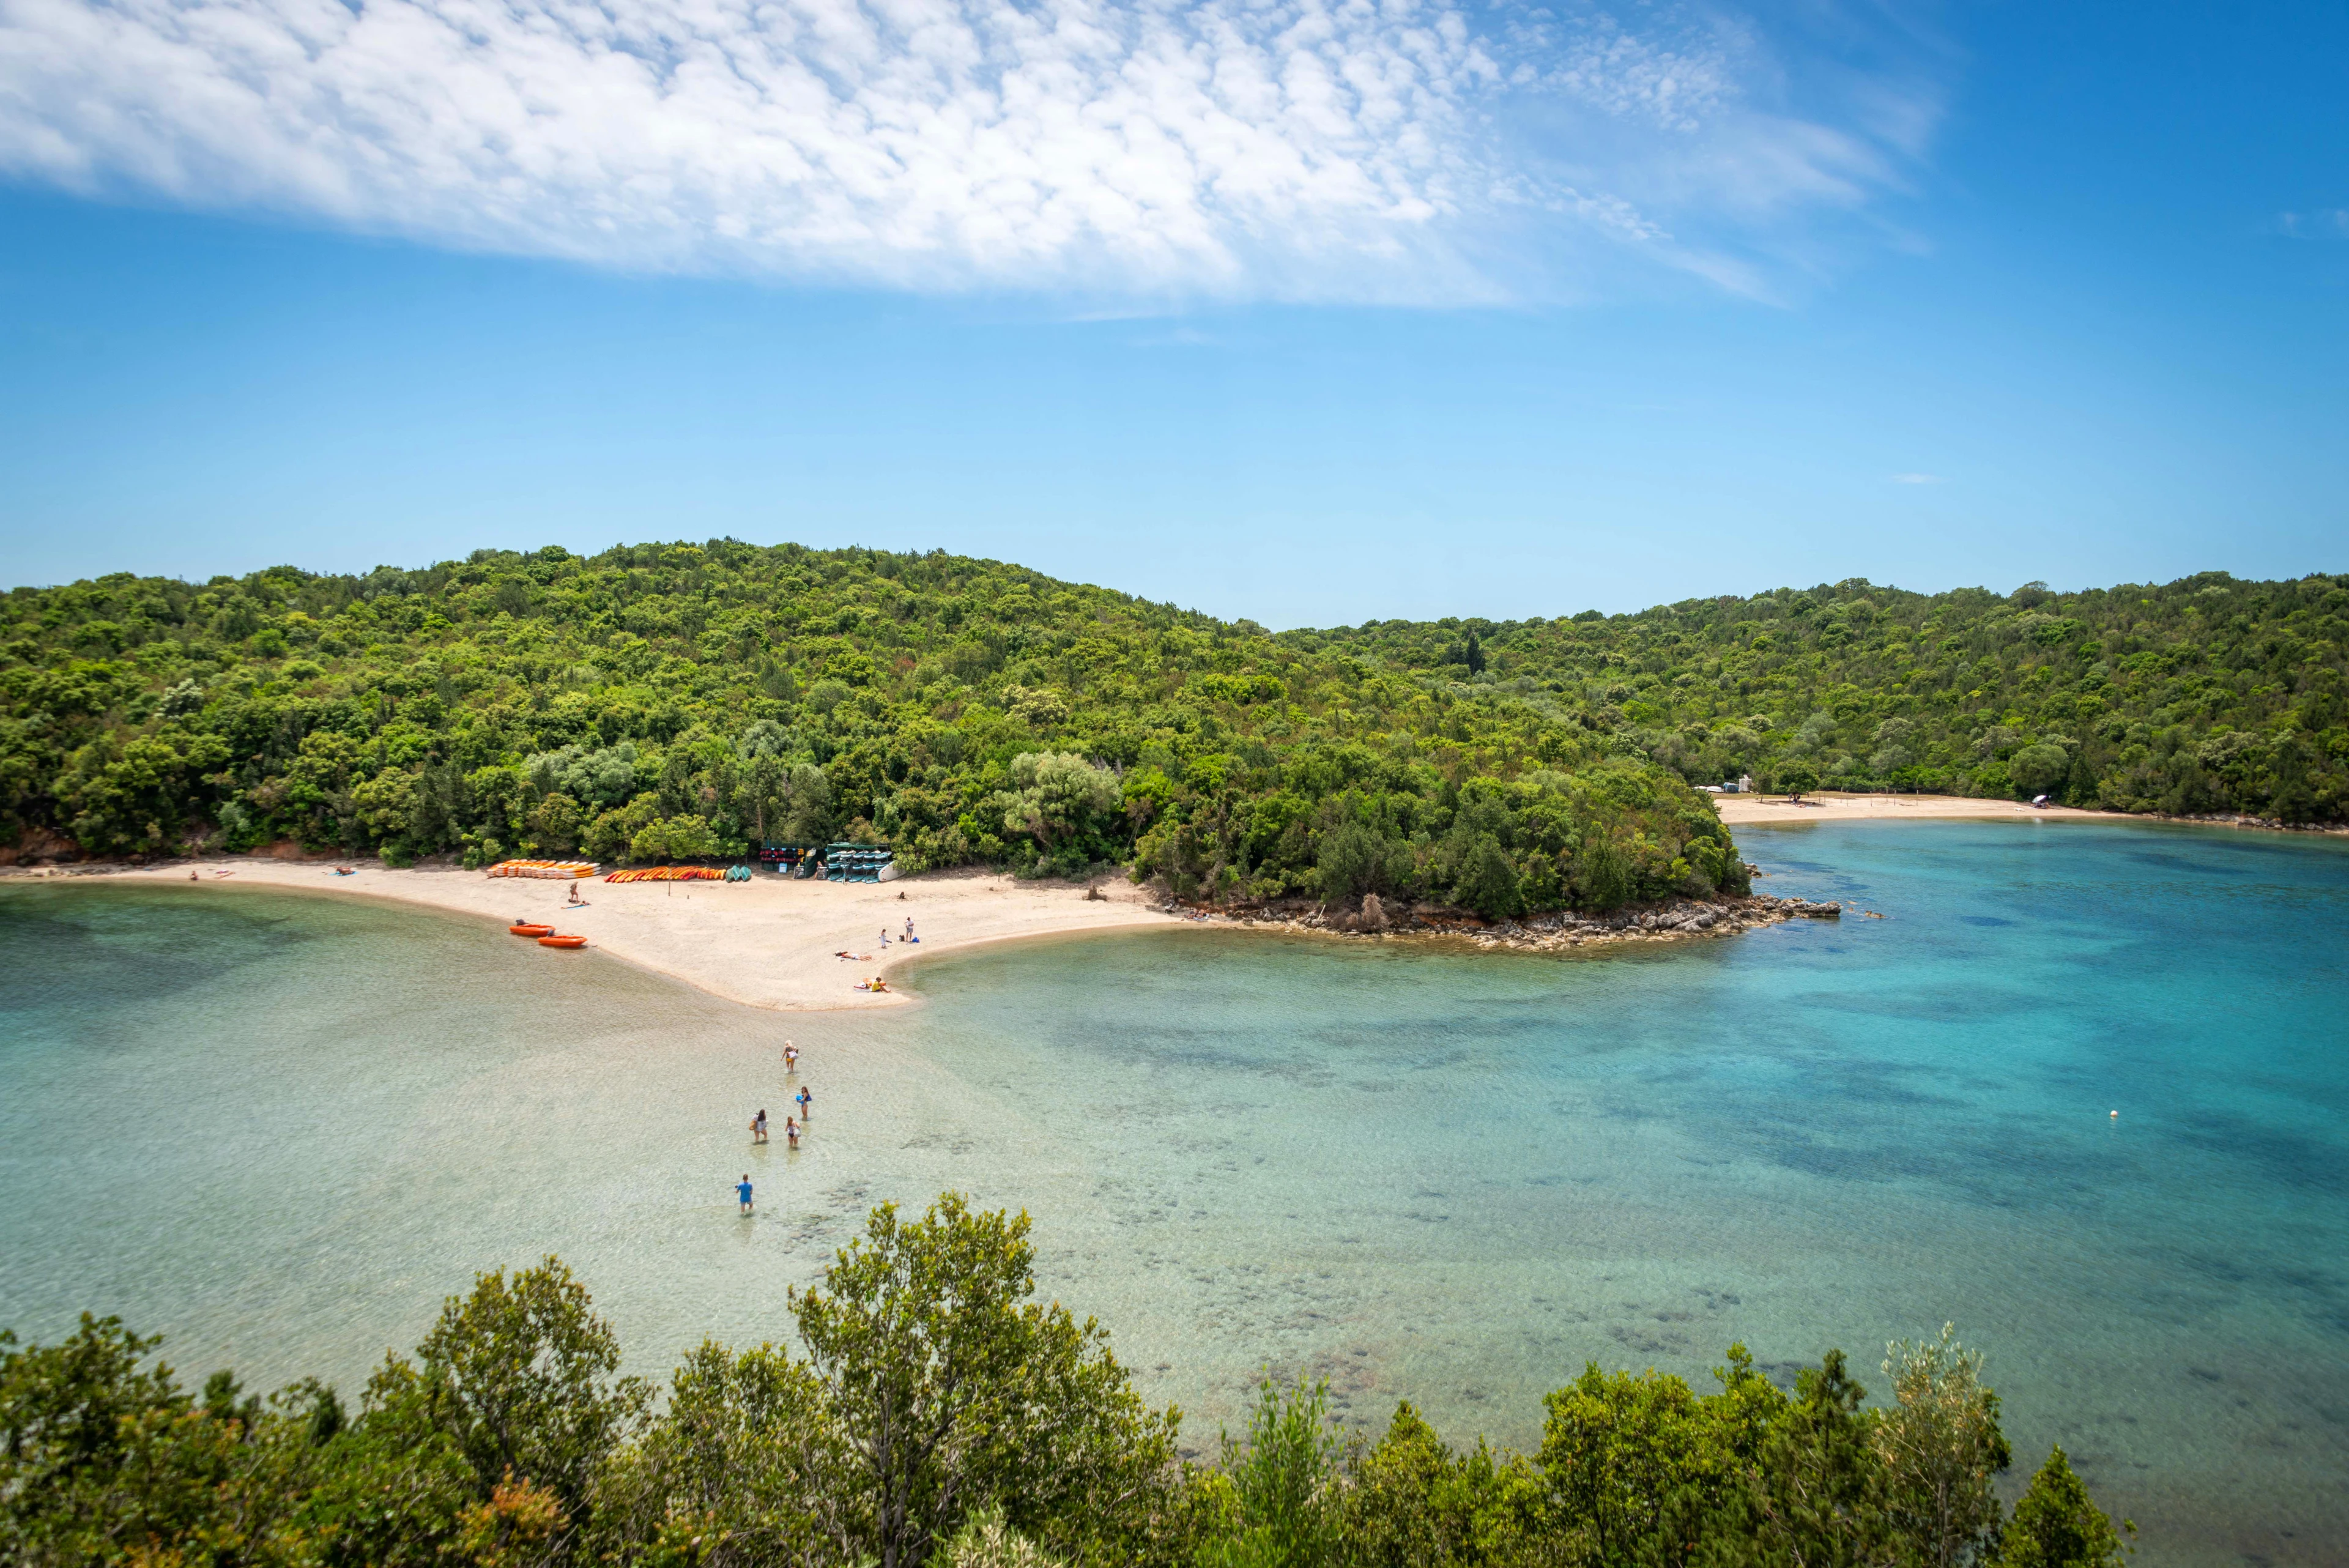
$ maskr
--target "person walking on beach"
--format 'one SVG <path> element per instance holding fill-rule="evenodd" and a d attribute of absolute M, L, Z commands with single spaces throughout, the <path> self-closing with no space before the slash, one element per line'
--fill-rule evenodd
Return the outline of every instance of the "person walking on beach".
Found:
<path fill-rule="evenodd" d="M 914 921 L 909 915 L 905 921 L 903 940 L 909 943 L 916 941 Z"/>
<path fill-rule="evenodd" d="M 765 1109 L 760 1108 L 750 1125 L 755 1144 L 764 1144 L 769 1141 L 768 1127 L 768 1116 Z"/>
<path fill-rule="evenodd" d="M 737 1185 L 737 1189 L 740 1214 L 747 1216 L 753 1212 L 753 1187 L 747 1171 Z"/>
<path fill-rule="evenodd" d="M 801 1128 L 797 1121 L 787 1115 L 786 1125 L 787 1147 L 792 1150 L 798 1147 Z"/>

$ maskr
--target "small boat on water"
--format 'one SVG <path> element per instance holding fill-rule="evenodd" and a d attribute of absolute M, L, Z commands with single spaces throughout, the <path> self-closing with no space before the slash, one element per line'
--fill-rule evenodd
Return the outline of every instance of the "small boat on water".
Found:
<path fill-rule="evenodd" d="M 554 948 L 571 949 L 584 948 L 587 940 L 582 935 L 556 933 L 540 936 L 537 940 L 539 945 Z"/>
<path fill-rule="evenodd" d="M 541 938 L 554 934 L 556 928 L 548 924 L 531 922 L 517 922 L 509 927 L 510 933 L 518 936 L 533 938 Z"/>

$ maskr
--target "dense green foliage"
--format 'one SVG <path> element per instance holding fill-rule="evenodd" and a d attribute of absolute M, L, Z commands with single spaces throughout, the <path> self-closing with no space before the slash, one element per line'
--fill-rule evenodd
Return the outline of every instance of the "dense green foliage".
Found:
<path fill-rule="evenodd" d="M 1920 596 L 1859 583 L 1550 621 L 1400 623 L 1279 635 L 969 558 L 711 543 L 618 548 L 589 560 L 553 548 L 348 578 L 278 569 L 200 586 L 124 575 L 0 597 L 0 842 L 104 856 L 249 847 L 281 839 L 404 863 L 427 855 L 579 854 L 606 861 L 735 857 L 755 843 L 887 838 L 913 868 L 974 862 L 1067 872 L 1128 861 L 1182 898 L 1408 897 L 1496 916 L 1743 889 L 1743 864 L 1695 784 L 1752 773 L 1766 786 L 1950 791 L 2181 813 L 2243 811 L 2314 821 L 2349 810 L 2349 588 L 2333 577 L 2251 585 L 2209 574 L 2160 587 Z"/>
<path fill-rule="evenodd" d="M 1448 675 L 1467 689 L 1514 694 L 1557 721 L 1595 732 L 1702 784 L 1751 774 L 1766 787 L 1915 791 L 2024 798 L 2044 792 L 2070 805 L 2168 814 L 2250 813 L 2295 821 L 2340 819 L 2349 809 L 2349 576 L 2255 584 L 2209 572 L 2169 584 L 2055 594 L 2034 583 L 2004 597 L 1976 588 L 1928 597 L 1857 580 L 1746 597 L 1701 598 L 1609 618 L 1592 611 L 1557 620 L 1389 622 L 1280 638 L 1299 650 L 1343 653 L 1392 671 Z"/>
<path fill-rule="evenodd" d="M 1500 914 L 1742 887 L 1744 869 L 1710 806 L 1676 774 L 1508 692 L 1384 670 L 1341 652 L 1315 652 L 1237 625 L 969 558 L 712 543 L 620 548 L 586 560 L 555 548 L 347 578 L 278 569 L 200 586 L 124 575 L 0 598 L 0 835 L 16 844 L 59 834 L 90 855 L 156 854 L 198 845 L 238 850 L 282 838 L 403 862 L 441 852 L 480 862 L 515 853 L 648 860 L 740 855 L 750 843 L 885 837 L 914 867 L 978 862 L 1072 871 L 1132 859 L 1182 897 L 1266 898 L 1399 892 Z"/>
<path fill-rule="evenodd" d="M 617 1370 L 617 1342 L 561 1263 L 481 1277 L 470 1296 L 451 1299 L 414 1359 L 388 1356 L 354 1413 L 315 1380 L 252 1399 L 223 1372 L 191 1397 L 118 1321 L 88 1319 L 62 1345 L 22 1348 L 0 1334 L 0 1560 L 34 1568 L 134 1563 L 149 1568 L 334 1568 L 361 1564 L 562 1565 L 1039 1568 L 1112 1563 L 1196 1568 L 1609 1568 L 1626 1565 L 1837 1564 L 1847 1568 L 2114 1568 L 2121 1539 L 2056 1449 L 2007 1522 L 1992 1489 L 2009 1455 L 1977 1358 L 1950 1338 L 1891 1348 L 1895 1403 L 1870 1407 L 1837 1351 L 1782 1390 L 1733 1345 L 1710 1396 L 1672 1376 L 1587 1371 L 1551 1396 L 1537 1452 L 1449 1449 L 1406 1403 L 1374 1446 L 1336 1440 L 1320 1386 L 1264 1384 L 1243 1438 L 1226 1437 L 1218 1467 L 1177 1461 L 1178 1413 L 1144 1407 L 1096 1325 L 1033 1302 L 1028 1218 L 976 1212 L 949 1194 L 911 1223 L 885 1206 L 792 1310 L 805 1354 L 703 1345 L 678 1369 L 665 1403 Z"/>

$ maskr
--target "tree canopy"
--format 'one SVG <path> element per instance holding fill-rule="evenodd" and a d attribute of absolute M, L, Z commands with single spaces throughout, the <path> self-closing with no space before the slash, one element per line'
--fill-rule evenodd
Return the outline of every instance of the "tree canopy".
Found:
<path fill-rule="evenodd" d="M 387 1356 L 353 1412 L 315 1378 L 253 1398 L 224 1371 L 192 1394 L 119 1322 L 88 1318 L 60 1344 L 24 1346 L 0 1333 L 0 1559 L 37 1568 L 130 1563 L 182 1568 L 1526 1568 L 1821 1563 L 1863 1568 L 2113 1568 L 2126 1544 L 2057 1449 L 2008 1518 L 1993 1489 L 2010 1457 L 1979 1357 L 1951 1337 L 1889 1347 L 1890 1398 L 1872 1406 L 1835 1350 L 1782 1387 L 1734 1345 L 1707 1394 L 1668 1374 L 1585 1371 L 1547 1397 L 1542 1441 L 1533 1453 L 1447 1446 L 1407 1402 L 1375 1443 L 1340 1439 L 1320 1384 L 1268 1378 L 1214 1465 L 1180 1459 L 1178 1411 L 1146 1407 L 1096 1324 L 1035 1301 L 1028 1217 L 976 1211 L 951 1193 L 910 1221 L 886 1205 L 790 1310 L 802 1349 L 702 1345 L 677 1369 L 665 1402 L 619 1370 L 617 1337 L 560 1262 L 483 1276 L 448 1305 L 414 1357 Z"/>
<path fill-rule="evenodd" d="M 760 843 L 889 840 L 910 868 L 975 863 L 1070 872 L 1129 860 L 1183 897 L 1260 899 L 1396 891 L 1499 914 L 1743 886 L 1732 839 L 1682 775 L 1520 694 L 1276 638 L 1248 621 L 1227 622 L 986 560 L 715 541 L 616 548 L 590 559 L 554 547 L 343 577 L 278 568 L 200 585 L 124 575 L 0 597 L 0 835 L 109 857 L 249 847 L 281 839 L 401 863 L 443 852 L 480 863 L 518 853 L 646 860 L 735 856 Z M 1324 852 L 1339 833 L 1376 840 L 1373 856 Z"/>
<path fill-rule="evenodd" d="M 200 584 L 126 575 L 0 596 L 0 840 L 12 851 L 126 857 L 282 841 L 405 863 L 425 856 L 574 855 L 609 861 L 737 857 L 760 843 L 889 840 L 910 869 L 975 863 L 1069 873 L 1124 862 L 1183 897 L 1213 900 L 1407 896 L 1498 916 L 1743 889 L 1744 866 L 1699 785 L 1750 772 L 1765 786 L 1949 791 L 2169 813 L 2238 811 L 2323 821 L 2349 809 L 2349 587 L 2333 577 L 2245 584 L 2220 574 L 2075 594 L 1908 593 L 1861 582 L 1552 620 L 1399 622 L 1278 634 L 968 556 L 711 542 L 622 546 L 585 558 L 556 547 L 338 577 L 284 567 Z"/>
<path fill-rule="evenodd" d="M 1702 784 L 1750 774 L 1765 786 L 1948 793 L 2013 798 L 2047 793 L 2068 804 L 2132 812 L 2260 814 L 2294 822 L 2339 820 L 2349 808 L 2349 576 L 2249 583 L 2212 571 L 2168 583 L 2057 593 L 2036 582 L 2002 596 L 1978 587 L 1927 596 L 1857 580 L 1754 595 L 1692 599 L 1611 618 L 1589 611 L 1556 620 L 1391 622 L 1283 635 L 1285 647 L 1348 656 L 1397 673 L 1449 675 L 1462 689 L 1507 693 Z"/>

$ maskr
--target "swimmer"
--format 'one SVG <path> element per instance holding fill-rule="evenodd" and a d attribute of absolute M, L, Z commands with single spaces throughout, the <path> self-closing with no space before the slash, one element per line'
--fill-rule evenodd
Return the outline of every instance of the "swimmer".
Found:
<path fill-rule="evenodd" d="M 753 1187 L 747 1171 L 737 1185 L 737 1189 L 740 1214 L 747 1216 L 753 1212 Z"/>
<path fill-rule="evenodd" d="M 786 1124 L 787 1147 L 795 1150 L 798 1147 L 801 1130 L 797 1121 L 787 1115 Z"/>
<path fill-rule="evenodd" d="M 809 1116 L 812 1104 L 812 1096 L 807 1087 L 803 1085 L 795 1097 L 800 1106 L 800 1114 L 802 1121 Z"/>
<path fill-rule="evenodd" d="M 764 1144 L 769 1141 L 768 1131 L 768 1119 L 766 1111 L 761 1107 L 756 1114 L 750 1125 L 755 1144 Z"/>

